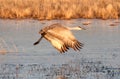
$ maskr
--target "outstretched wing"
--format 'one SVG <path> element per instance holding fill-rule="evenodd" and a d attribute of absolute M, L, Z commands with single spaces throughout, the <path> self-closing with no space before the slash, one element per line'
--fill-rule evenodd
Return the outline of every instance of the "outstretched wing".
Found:
<path fill-rule="evenodd" d="M 45 36 L 44 34 L 44 38 L 48 40 L 50 42 L 51 42 L 52 45 L 59 51 L 61 52 L 59 53 L 63 53 L 66 52 L 69 48 L 65 43 L 57 38 L 52 34 L 48 32 L 47 32 Z"/>
<path fill-rule="evenodd" d="M 80 50 L 82 48 L 83 44 L 78 41 L 77 40 L 73 35 L 72 32 L 67 29 L 64 29 L 59 27 L 59 28 L 56 27 L 52 29 L 47 31 L 47 35 L 49 32 L 50 35 L 63 43 L 63 45 L 65 45 L 68 49 L 70 47 L 74 49 L 76 52 L 76 50 Z"/>
<path fill-rule="evenodd" d="M 64 43 L 60 40 L 55 38 L 54 40 L 53 38 L 51 42 L 54 47 L 59 51 L 61 52 L 59 53 L 63 53 L 68 52 L 66 51 L 70 48 L 64 44 L 66 43 Z"/>

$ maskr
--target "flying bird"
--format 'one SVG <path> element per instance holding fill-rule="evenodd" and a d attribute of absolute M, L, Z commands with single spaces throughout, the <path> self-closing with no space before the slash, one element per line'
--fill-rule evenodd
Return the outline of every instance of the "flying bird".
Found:
<path fill-rule="evenodd" d="M 56 24 L 53 24 L 49 26 L 44 27 L 44 28 L 39 31 L 39 34 L 41 34 L 41 36 L 38 40 L 38 41 L 33 44 L 36 45 L 43 39 L 41 38 L 44 38 L 50 42 L 60 53 L 64 53 L 68 51 L 70 49 L 68 48 L 73 48 L 76 52 L 77 50 L 80 51 L 80 50 L 83 46 L 83 44 L 76 39 L 72 33 L 71 30 L 85 30 L 85 29 L 79 26 L 75 27 L 65 27 L 58 23 L 54 23 Z"/>

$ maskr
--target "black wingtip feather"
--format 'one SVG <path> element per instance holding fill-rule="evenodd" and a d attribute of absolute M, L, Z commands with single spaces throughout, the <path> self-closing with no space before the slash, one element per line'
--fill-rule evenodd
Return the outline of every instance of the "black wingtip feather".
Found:
<path fill-rule="evenodd" d="M 75 41 L 72 48 L 76 51 L 78 50 L 79 52 L 81 48 L 82 50 L 83 44 L 78 41 Z"/>

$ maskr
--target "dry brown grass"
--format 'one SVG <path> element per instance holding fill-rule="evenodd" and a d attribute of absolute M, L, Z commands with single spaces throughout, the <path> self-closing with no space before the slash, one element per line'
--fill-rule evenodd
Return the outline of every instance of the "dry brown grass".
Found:
<path fill-rule="evenodd" d="M 80 18 L 97 18 L 104 19 L 119 18 L 120 16 L 120 0 L 0 0 L 0 18 L 20 19 L 24 18 L 28 18 L 41 19 L 39 20 L 46 19 L 63 19 Z"/>

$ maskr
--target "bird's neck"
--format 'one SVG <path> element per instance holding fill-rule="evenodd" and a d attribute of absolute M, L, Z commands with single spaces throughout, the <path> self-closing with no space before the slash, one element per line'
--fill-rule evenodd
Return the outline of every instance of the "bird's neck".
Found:
<path fill-rule="evenodd" d="M 66 27 L 70 30 L 83 30 L 81 28 L 77 27 Z"/>

